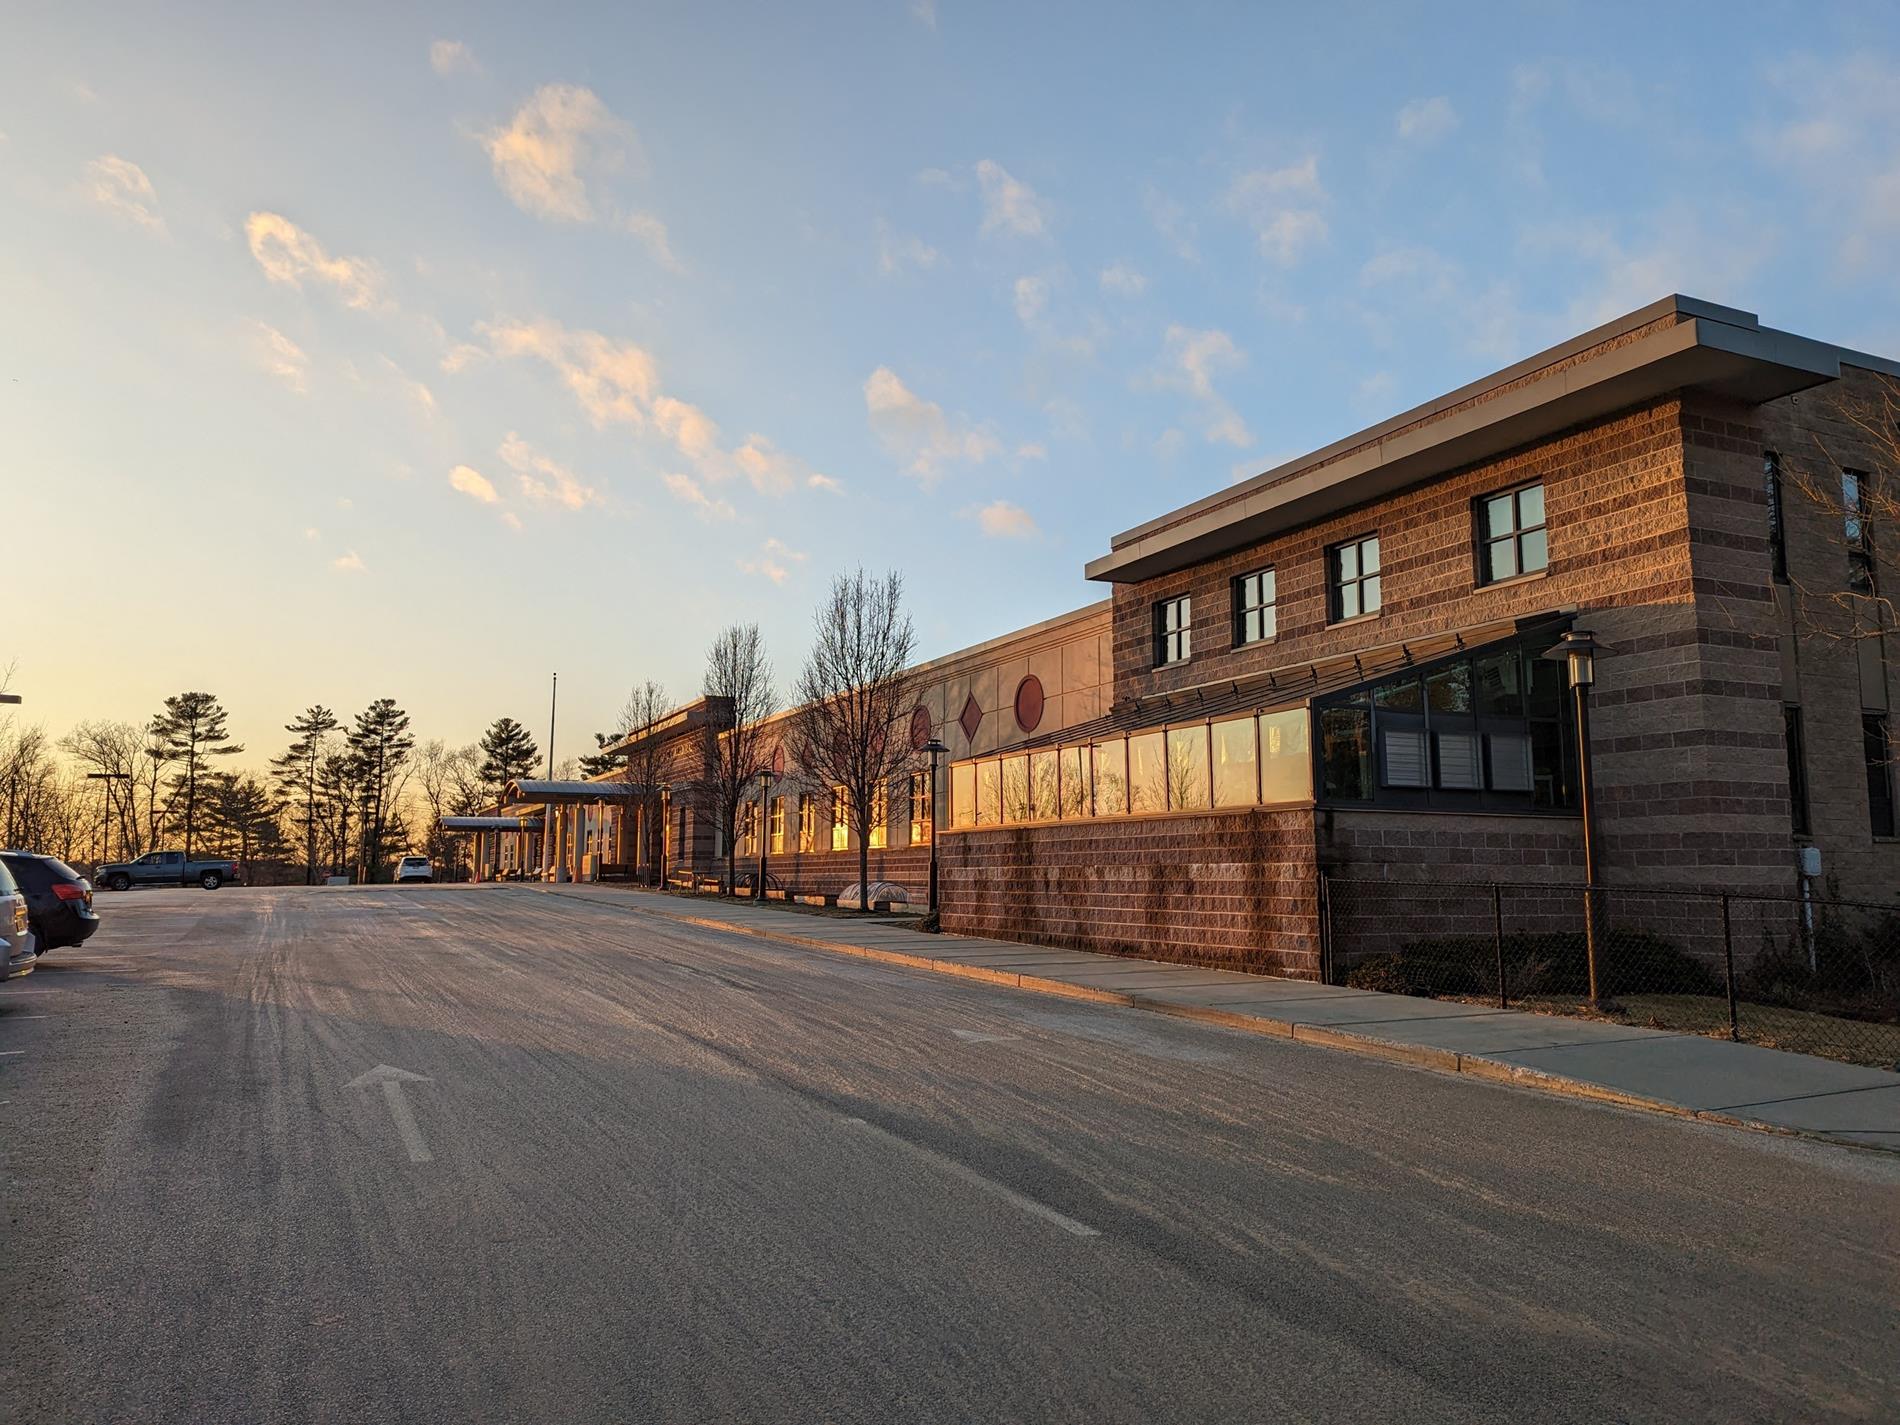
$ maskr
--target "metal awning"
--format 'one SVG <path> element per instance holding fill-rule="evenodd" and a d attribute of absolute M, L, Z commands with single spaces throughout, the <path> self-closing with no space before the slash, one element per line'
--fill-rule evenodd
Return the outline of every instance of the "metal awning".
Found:
<path fill-rule="evenodd" d="M 521 831 L 540 830 L 542 823 L 539 817 L 494 815 L 490 816 L 443 816 L 438 823 L 442 830 L 454 832 Z"/>
<path fill-rule="evenodd" d="M 609 777 L 598 781 L 523 779 L 509 783 L 502 798 L 503 807 L 586 805 L 604 801 L 619 801 L 630 795 L 638 795 L 638 788 L 629 789 L 628 783 L 618 777 Z"/>
<path fill-rule="evenodd" d="M 1318 696 L 1345 691 L 1381 680 L 1398 672 L 1500 644 L 1547 636 L 1553 645 L 1578 616 L 1574 606 L 1520 618 L 1481 623 L 1320 660 L 1291 665 L 1248 678 L 1204 685 L 1166 696 L 1159 695 L 1124 703 L 1098 718 L 957 761 L 973 761 L 1058 746 L 1069 746 L 1101 738 L 1255 711 L 1263 712 L 1301 706 Z"/>

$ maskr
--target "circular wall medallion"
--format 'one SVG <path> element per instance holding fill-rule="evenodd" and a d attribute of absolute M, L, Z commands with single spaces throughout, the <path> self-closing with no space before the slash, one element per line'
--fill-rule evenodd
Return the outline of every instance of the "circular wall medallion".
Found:
<path fill-rule="evenodd" d="M 932 731 L 932 720 L 927 709 L 920 705 L 913 712 L 910 722 L 910 742 L 914 751 L 921 751 L 930 740 Z"/>
<path fill-rule="evenodd" d="M 1042 719 L 1045 703 L 1043 688 L 1038 678 L 1032 674 L 1024 677 L 1016 689 L 1014 705 L 1016 720 L 1020 729 L 1026 732 L 1034 731 Z"/>

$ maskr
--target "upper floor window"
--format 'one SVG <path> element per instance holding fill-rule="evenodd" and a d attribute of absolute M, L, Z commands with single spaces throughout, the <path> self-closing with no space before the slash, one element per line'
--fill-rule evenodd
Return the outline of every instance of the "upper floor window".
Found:
<path fill-rule="evenodd" d="M 1890 837 L 1895 835 L 1895 804 L 1893 790 L 1891 746 L 1885 716 L 1866 712 L 1863 716 L 1863 743 L 1870 808 L 1870 826 L 1873 836 Z"/>
<path fill-rule="evenodd" d="M 850 804 L 847 789 L 841 784 L 833 789 L 832 807 L 831 850 L 842 851 L 849 848 L 850 834 Z"/>
<path fill-rule="evenodd" d="M 785 797 L 781 796 L 772 799 L 769 823 L 769 841 L 772 854 L 782 854 L 785 849 L 786 827 L 786 816 Z"/>
<path fill-rule="evenodd" d="M 817 825 L 818 803 L 816 796 L 809 793 L 800 798 L 798 836 L 797 847 L 800 852 L 811 852 L 817 850 Z"/>
<path fill-rule="evenodd" d="M 1768 508 L 1768 535 L 1772 579 L 1785 584 L 1788 580 L 1781 467 L 1778 452 L 1766 451 L 1763 455 L 1764 491 Z"/>
<path fill-rule="evenodd" d="M 1338 622 L 1378 612 L 1381 606 L 1381 586 L 1379 540 L 1376 534 L 1331 547 L 1327 556 L 1331 622 Z"/>
<path fill-rule="evenodd" d="M 1157 602 L 1154 607 L 1155 662 L 1157 666 L 1187 661 L 1191 655 L 1191 597 L 1184 594 Z"/>
<path fill-rule="evenodd" d="M 1851 591 L 1871 594 L 1875 591 L 1874 560 L 1871 529 L 1865 506 L 1871 489 L 1869 477 L 1864 471 L 1842 470 L 1842 497 L 1844 517 L 1844 532 L 1848 548 L 1848 586 Z"/>
<path fill-rule="evenodd" d="M 1277 632 L 1277 624 L 1275 571 L 1270 568 L 1238 576 L 1233 582 L 1234 632 L 1233 643 L 1237 646 L 1273 639 Z"/>
<path fill-rule="evenodd" d="M 1545 570 L 1548 564 L 1547 537 L 1543 484 L 1537 483 L 1483 498 L 1480 502 L 1481 583 L 1487 584 Z"/>
<path fill-rule="evenodd" d="M 888 843 L 889 803 L 889 791 L 888 782 L 880 781 L 873 792 L 869 846 L 873 849 L 887 848 Z"/>

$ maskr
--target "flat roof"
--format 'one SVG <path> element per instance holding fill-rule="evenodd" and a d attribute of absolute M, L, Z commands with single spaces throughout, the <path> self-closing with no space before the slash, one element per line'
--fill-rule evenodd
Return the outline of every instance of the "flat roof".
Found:
<path fill-rule="evenodd" d="M 1844 364 L 1900 376 L 1900 363 L 1761 326 L 1755 314 L 1675 294 L 1373 426 L 1112 537 L 1110 552 L 1086 565 L 1087 578 L 1130 583 L 1178 570 L 1574 426 L 1680 389 L 1700 389 L 1759 404 L 1837 378 Z"/>

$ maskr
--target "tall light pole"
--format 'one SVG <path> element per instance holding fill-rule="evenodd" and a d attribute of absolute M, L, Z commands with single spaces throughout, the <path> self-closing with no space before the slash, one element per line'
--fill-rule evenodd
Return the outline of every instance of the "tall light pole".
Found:
<path fill-rule="evenodd" d="M 86 779 L 102 781 L 105 785 L 102 789 L 102 833 L 100 863 L 110 860 L 109 834 L 111 806 L 111 784 L 116 781 L 130 782 L 132 779 L 129 773 L 99 772 L 86 774 Z"/>
<path fill-rule="evenodd" d="M 1600 925 L 1598 911 L 1599 873 L 1594 815 L 1594 792 L 1589 721 L 1589 695 L 1594 682 L 1595 657 L 1606 651 L 1586 630 L 1567 630 L 1559 643 L 1543 656 L 1563 661 L 1573 698 L 1585 880 L 1585 938 L 1588 1002 L 1591 1008 L 1604 1008 L 1600 992 L 1598 946 Z"/>
<path fill-rule="evenodd" d="M 762 904 L 764 900 L 767 871 L 767 855 L 769 835 L 769 795 L 772 776 L 771 767 L 762 767 L 759 774 L 761 789 L 758 821 L 759 833 L 759 868 L 754 900 Z"/>
<path fill-rule="evenodd" d="M 558 697 L 558 673 L 552 674 L 550 710 L 550 724 L 548 738 L 548 749 L 547 776 L 549 780 L 553 780 L 554 761 L 554 744 L 556 721 L 556 709 Z"/>
<path fill-rule="evenodd" d="M 939 911 L 938 828 L 938 759 L 950 749 L 940 740 L 934 737 L 922 749 L 930 758 L 929 784 L 930 834 L 927 892 L 927 913 L 934 917 Z"/>

